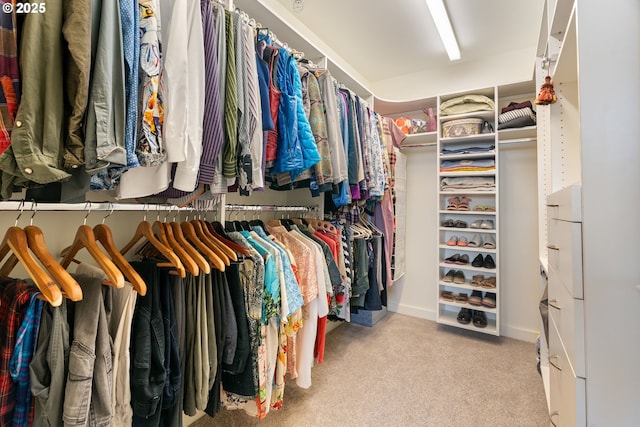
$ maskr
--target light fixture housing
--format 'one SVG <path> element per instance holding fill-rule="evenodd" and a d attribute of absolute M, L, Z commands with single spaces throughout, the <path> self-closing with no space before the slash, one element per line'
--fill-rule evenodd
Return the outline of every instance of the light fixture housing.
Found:
<path fill-rule="evenodd" d="M 457 41 L 448 15 L 443 0 L 425 0 L 429 9 L 441 39 L 449 57 L 450 61 L 455 61 L 460 59 L 461 55 Z"/>

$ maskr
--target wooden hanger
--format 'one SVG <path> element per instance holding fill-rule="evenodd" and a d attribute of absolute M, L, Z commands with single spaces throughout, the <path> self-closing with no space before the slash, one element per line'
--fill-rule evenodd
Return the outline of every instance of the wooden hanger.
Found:
<path fill-rule="evenodd" d="M 120 270 L 139 295 L 143 296 L 146 294 L 147 287 L 144 280 L 118 250 L 114 243 L 112 233 L 108 226 L 104 224 L 97 224 L 93 229 L 95 237 L 102 245 L 111 258 L 114 263 Z"/>
<path fill-rule="evenodd" d="M 208 242 L 210 247 L 223 261 L 228 266 L 231 261 L 237 261 L 237 254 L 230 248 L 214 236 L 210 231 L 205 221 L 196 219 L 190 222 L 195 226 L 196 233 L 205 238 L 205 242 Z"/>
<path fill-rule="evenodd" d="M 86 248 L 92 257 L 98 264 L 98 265 L 105 273 L 109 281 L 104 283 L 121 289 L 124 285 L 124 277 L 122 273 L 114 263 L 102 252 L 97 244 L 95 235 L 91 227 L 84 224 L 78 228 L 72 245 L 65 254 L 61 264 L 64 268 L 68 267 L 76 255 L 82 248 Z"/>
<path fill-rule="evenodd" d="M 194 228 L 196 233 L 205 244 L 222 260 L 225 266 L 229 266 L 231 262 L 231 259 L 228 255 L 227 251 L 223 250 L 224 245 L 215 238 L 209 231 L 205 224 L 204 226 L 202 221 L 195 219 L 190 222 Z M 224 249 L 229 250 L 229 247 Z"/>
<path fill-rule="evenodd" d="M 175 240 L 188 254 L 195 262 L 199 269 L 206 274 L 209 274 L 211 270 L 211 267 L 209 263 L 189 242 L 186 238 L 179 223 L 174 221 L 167 224 L 171 231 Z"/>
<path fill-rule="evenodd" d="M 28 247 L 28 240 L 25 231 L 18 227 L 8 227 L 0 247 L 0 261 L 10 252 L 15 255 L 44 297 L 52 306 L 59 306 L 62 302 L 62 293 L 58 287 L 52 279 L 32 257 Z"/>
<path fill-rule="evenodd" d="M 158 229 L 158 234 L 164 243 L 174 251 L 181 261 L 187 272 L 195 276 L 199 275 L 200 268 L 194 259 L 187 250 L 175 237 L 172 228 L 168 223 L 157 221 L 153 224 Z"/>
<path fill-rule="evenodd" d="M 222 259 L 215 253 L 196 231 L 195 226 L 190 222 L 186 221 L 181 223 L 180 226 L 185 237 L 190 242 L 208 259 L 210 263 L 220 271 L 225 271 L 226 265 Z"/>
<path fill-rule="evenodd" d="M 129 250 L 133 248 L 138 241 L 144 238 L 149 243 L 163 256 L 167 259 L 168 263 L 158 263 L 158 267 L 173 267 L 180 277 L 184 278 L 186 275 L 185 267 L 181 260 L 173 250 L 158 239 L 154 233 L 151 224 L 147 221 L 143 219 L 138 225 L 134 235 L 132 238 L 120 251 L 122 255 L 126 254 Z"/>
<path fill-rule="evenodd" d="M 42 264 L 64 291 L 65 297 L 73 301 L 78 301 L 82 300 L 83 295 L 81 287 L 78 283 L 69 273 L 52 255 L 47 248 L 45 242 L 43 233 L 40 228 L 30 225 L 23 229 L 27 237 L 29 249 L 34 253 L 36 257 Z"/>

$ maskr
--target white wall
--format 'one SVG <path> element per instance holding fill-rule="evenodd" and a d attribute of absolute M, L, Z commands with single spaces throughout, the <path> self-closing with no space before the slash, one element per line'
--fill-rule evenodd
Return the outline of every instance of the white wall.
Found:
<path fill-rule="evenodd" d="M 388 292 L 388 310 L 431 320 L 436 320 L 437 296 L 436 284 L 438 253 L 436 247 L 438 232 L 436 225 L 437 221 L 436 150 L 434 145 L 426 148 L 413 149 L 404 151 L 407 157 L 407 192 L 406 245 L 406 274 L 398 280 Z"/>
<path fill-rule="evenodd" d="M 471 90 L 491 86 L 532 80 L 534 73 L 536 48 L 531 48 L 503 53 L 497 53 L 493 56 L 474 61 L 461 61 L 453 63 L 445 67 L 429 69 L 416 73 L 408 74 L 371 83 L 370 89 L 377 98 L 391 101 L 396 100 L 403 101 L 427 98 L 439 95 Z"/>
<path fill-rule="evenodd" d="M 536 149 L 535 143 L 503 144 L 500 148 L 500 227 L 501 315 L 501 333 L 506 336 L 533 342 L 539 333 L 539 317 L 538 313 L 539 289 L 537 213 L 537 184 Z M 438 299 L 437 286 L 438 254 L 436 246 L 438 239 L 437 191 L 436 172 L 437 163 L 435 146 L 407 150 L 407 220 L 406 275 L 393 285 L 388 294 L 388 308 L 392 311 L 435 321 Z"/>

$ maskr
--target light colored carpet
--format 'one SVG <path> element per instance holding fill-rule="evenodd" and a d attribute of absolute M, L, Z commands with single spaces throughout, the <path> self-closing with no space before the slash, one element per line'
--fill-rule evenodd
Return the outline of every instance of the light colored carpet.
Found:
<path fill-rule="evenodd" d="M 287 383 L 283 409 L 271 411 L 264 420 L 257 420 L 239 411 L 223 411 L 212 418 L 205 416 L 192 425 L 197 427 L 216 426 L 452 426 L 548 426 L 547 406 L 541 378 L 536 371 L 535 344 L 438 325 L 434 322 L 394 313 L 390 313 L 372 328 L 353 324 L 342 325 L 328 334 L 324 363 L 313 368 L 313 386 L 307 390 L 298 388 L 293 380 Z"/>

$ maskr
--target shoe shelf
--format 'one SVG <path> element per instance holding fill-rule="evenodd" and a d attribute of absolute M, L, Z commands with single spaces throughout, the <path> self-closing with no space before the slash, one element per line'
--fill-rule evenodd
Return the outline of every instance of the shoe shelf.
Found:
<path fill-rule="evenodd" d="M 442 231 L 453 231 L 457 232 L 476 233 L 491 233 L 495 234 L 497 230 L 493 229 L 489 229 L 467 228 L 445 227 L 442 227 L 438 228 Z"/>
<path fill-rule="evenodd" d="M 439 304 L 453 307 L 462 308 L 467 308 L 473 310 L 483 311 L 486 313 L 491 313 L 496 314 L 496 309 L 483 306 L 479 306 L 473 305 L 466 303 L 453 302 L 440 299 Z"/>
<path fill-rule="evenodd" d="M 492 335 L 500 335 L 500 329 L 499 228 L 499 132 L 480 133 L 475 135 L 443 137 L 440 130 L 436 140 L 436 158 L 438 166 L 437 181 L 438 225 L 439 229 L 438 240 L 436 247 L 439 255 L 437 285 L 438 310 L 436 322 Z M 488 292 L 495 294 L 496 308 L 440 299 L 442 291 L 452 291 L 456 293 Z M 441 180 L 447 177 L 463 178 L 490 177 L 489 179 L 478 180 L 478 184 L 495 183 L 493 188 L 485 189 L 480 186 L 467 189 L 442 189 Z M 491 170 L 473 171 L 439 171 L 442 161 L 470 160 L 474 159 L 489 159 L 495 162 L 460 162 L 462 164 L 494 166 Z M 497 107 L 490 111 L 479 111 L 463 114 L 439 117 L 439 130 L 447 121 L 469 118 L 481 118 L 497 129 Z M 488 240 L 496 243 L 496 248 L 450 245 L 446 243 L 454 237 L 465 237 L 469 242 L 477 235 L 483 236 L 482 241 Z M 458 320 L 458 314 L 467 312 L 462 310 L 468 310 L 481 316 L 483 312 L 488 323 L 484 328 L 474 324 L 473 318 L 468 324 Z M 487 288 L 470 284 L 472 276 L 479 274 L 495 278 L 495 288 Z M 473 262 L 476 256 L 491 257 L 497 268 L 473 267 Z M 497 87 L 459 94 L 480 94 L 491 98 L 497 106 Z M 465 283 L 442 280 L 450 270 L 461 271 L 464 275 Z M 469 210 L 446 209 L 452 205 L 457 206 L 456 199 L 462 200 L 464 195 L 468 200 L 464 203 Z M 445 262 L 446 258 L 455 259 L 457 254 L 461 257 L 468 258 L 468 264 L 459 264 Z M 473 223 L 489 222 L 493 225 L 492 229 L 469 227 Z M 461 223 L 467 227 L 446 227 L 442 225 L 447 221 Z M 494 211 L 474 211 L 474 206 L 492 206 Z M 459 180 L 460 184 L 474 183 L 474 180 Z M 457 95 L 451 95 L 443 99 L 451 99 Z M 442 99 L 438 98 L 438 105 L 442 104 Z M 455 152 L 444 152 L 442 150 L 450 150 Z M 513 136 L 520 136 L 515 131 Z M 489 151 L 477 151 L 483 149 Z"/>
<path fill-rule="evenodd" d="M 450 250 L 453 252 L 461 251 L 479 253 L 479 252 L 486 253 L 492 253 L 494 254 L 498 251 L 495 249 L 480 247 L 451 245 L 444 244 L 440 244 L 438 248 L 445 250 Z M 455 264 L 449 264 L 452 265 L 457 265 Z"/>
<path fill-rule="evenodd" d="M 496 293 L 496 288 L 489 288 L 471 285 L 468 280 L 463 284 L 456 283 L 452 282 L 445 282 L 441 280 L 439 283 L 440 291 L 446 290 L 451 288 L 467 290 L 469 291 L 478 290 L 484 292 L 491 292 Z M 439 302 L 445 302 L 441 298 Z"/>
<path fill-rule="evenodd" d="M 440 268 L 448 269 L 456 269 L 465 271 L 476 272 L 483 272 L 487 273 L 496 274 L 497 268 L 492 269 L 488 268 L 480 267 L 475 267 L 471 265 L 471 262 L 463 265 L 446 263 L 443 261 L 439 263 Z"/>
<path fill-rule="evenodd" d="M 469 211 L 447 210 L 440 210 L 439 213 L 445 215 L 447 214 L 452 215 L 450 214 L 457 215 L 476 215 L 491 216 L 495 216 L 495 211 L 475 211 L 471 210 Z M 480 230 L 482 229 L 477 229 Z"/>
<path fill-rule="evenodd" d="M 496 317 L 499 313 L 487 313 L 487 326 L 483 328 L 477 327 L 472 322 L 468 324 L 462 324 L 457 321 L 457 315 L 460 309 L 457 307 L 446 306 L 441 304 L 438 313 L 438 323 L 463 329 L 475 331 L 491 335 L 499 335 L 499 331 L 496 325 Z M 486 311 L 479 307 L 479 311 Z"/>

